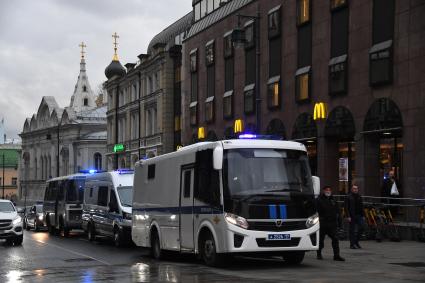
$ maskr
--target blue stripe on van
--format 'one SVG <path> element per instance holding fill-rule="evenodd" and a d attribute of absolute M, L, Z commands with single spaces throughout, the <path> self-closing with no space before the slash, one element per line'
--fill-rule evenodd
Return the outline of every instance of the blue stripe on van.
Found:
<path fill-rule="evenodd" d="M 154 207 L 148 208 L 133 208 L 133 211 L 144 212 L 157 212 L 175 214 L 219 214 L 223 213 L 223 207 L 219 207 L 203 206 L 183 206 L 181 207 L 158 207 L 152 208 Z"/>
<path fill-rule="evenodd" d="M 277 206 L 275 205 L 269 205 L 269 215 L 270 219 L 277 219 Z"/>
<path fill-rule="evenodd" d="M 287 212 L 286 205 L 280 205 L 280 215 L 281 219 L 287 219 Z"/>

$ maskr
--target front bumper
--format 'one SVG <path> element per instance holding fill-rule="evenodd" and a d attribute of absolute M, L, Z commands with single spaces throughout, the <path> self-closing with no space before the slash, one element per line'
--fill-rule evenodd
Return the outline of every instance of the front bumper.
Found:
<path fill-rule="evenodd" d="M 227 224 L 228 228 L 225 233 L 226 241 L 228 244 L 224 252 L 233 253 L 270 252 L 291 251 L 313 251 L 318 250 L 319 234 L 319 222 L 313 226 L 307 229 L 282 232 L 255 231 L 251 230 L 247 230 L 231 224 Z M 290 234 L 290 240 L 267 240 L 269 234 Z"/>
<path fill-rule="evenodd" d="M 14 238 L 23 235 L 23 227 L 22 222 L 20 223 L 10 227 L 5 228 L 0 230 L 0 239 L 5 239 Z"/>

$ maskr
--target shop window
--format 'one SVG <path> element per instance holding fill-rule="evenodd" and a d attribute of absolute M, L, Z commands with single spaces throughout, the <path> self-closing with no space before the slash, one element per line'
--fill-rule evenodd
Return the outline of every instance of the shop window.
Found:
<path fill-rule="evenodd" d="M 196 126 L 198 122 L 197 119 L 197 102 L 192 102 L 190 105 L 190 122 L 191 126 Z"/>
<path fill-rule="evenodd" d="M 253 84 L 246 87 L 245 86 L 244 95 L 244 110 L 245 114 L 250 114 L 254 113 L 255 109 L 255 85 Z"/>
<path fill-rule="evenodd" d="M 229 91 L 225 93 L 223 97 L 223 118 L 225 119 L 229 119 L 233 118 L 233 91 Z"/>
<path fill-rule="evenodd" d="M 332 95 L 338 94 L 342 94 L 347 92 L 347 54 L 339 57 L 331 59 L 329 66 L 329 93 Z"/>
<path fill-rule="evenodd" d="M 281 27 L 281 11 L 280 6 L 279 6 L 269 11 L 268 16 L 268 30 L 269 38 L 272 38 L 280 35 L 281 30 L 280 25 Z"/>
<path fill-rule="evenodd" d="M 214 96 L 210 96 L 212 97 L 208 97 L 205 102 L 205 120 L 208 124 L 209 123 L 213 122 L 214 118 Z"/>
<path fill-rule="evenodd" d="M 370 85 L 374 86 L 392 83 L 393 77 L 393 57 L 392 40 L 388 41 L 374 45 L 371 49 L 369 53 L 370 75 Z"/>
<path fill-rule="evenodd" d="M 310 67 L 305 67 L 307 68 L 300 69 L 296 74 L 296 98 L 298 102 L 306 101 L 310 101 L 309 100 L 311 96 L 311 78 Z"/>
<path fill-rule="evenodd" d="M 276 77 L 275 77 L 269 80 L 268 85 L 267 98 L 268 96 L 267 102 L 268 100 L 268 107 L 271 108 L 278 108 L 280 105 L 280 76 Z"/>
<path fill-rule="evenodd" d="M 311 5 L 311 1 L 309 0 L 297 0 L 297 24 L 300 25 L 304 24 L 310 21 Z"/>
<path fill-rule="evenodd" d="M 356 178 L 355 165 L 355 142 L 340 142 L 339 145 L 339 194 L 345 194 L 349 193 L 351 184 L 352 184 L 352 180 Z"/>

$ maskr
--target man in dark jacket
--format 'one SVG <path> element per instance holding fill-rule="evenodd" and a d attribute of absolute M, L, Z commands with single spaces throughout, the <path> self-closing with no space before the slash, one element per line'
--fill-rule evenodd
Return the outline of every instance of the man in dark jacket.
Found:
<path fill-rule="evenodd" d="M 350 249 L 360 249 L 361 247 L 359 243 L 360 236 L 362 232 L 362 226 L 364 217 L 364 213 L 362 197 L 360 196 L 358 186 L 353 184 L 351 190 L 346 199 L 345 205 L 346 211 L 348 215 L 348 221 L 350 225 L 349 227 L 350 241 Z"/>
<path fill-rule="evenodd" d="M 317 259 L 323 259 L 322 254 L 322 250 L 324 246 L 324 239 L 327 234 L 332 240 L 332 246 L 334 254 L 334 260 L 339 261 L 345 261 L 345 259 L 340 256 L 339 241 L 337 237 L 337 226 L 339 215 L 339 208 L 338 204 L 333 197 L 331 188 L 329 186 L 325 186 L 322 190 L 321 194 L 317 200 L 317 209 L 319 214 L 320 224 L 320 236 L 319 249 L 317 252 Z"/>

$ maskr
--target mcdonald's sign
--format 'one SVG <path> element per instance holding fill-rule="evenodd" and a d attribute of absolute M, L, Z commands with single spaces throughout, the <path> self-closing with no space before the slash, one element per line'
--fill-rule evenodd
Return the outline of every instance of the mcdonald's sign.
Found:
<path fill-rule="evenodd" d="M 198 130 L 198 139 L 201 140 L 205 138 L 205 128 L 203 127 L 199 127 Z"/>
<path fill-rule="evenodd" d="M 241 119 L 237 119 L 236 121 L 235 119 L 234 126 L 234 132 L 235 134 L 240 133 L 244 132 L 243 131 L 243 123 Z"/>
<path fill-rule="evenodd" d="M 314 120 L 319 120 L 326 119 L 327 117 L 327 108 L 325 103 L 321 102 L 317 103 L 316 103 L 314 107 L 314 114 L 313 116 Z"/>
<path fill-rule="evenodd" d="M 177 145 L 176 150 L 179 150 L 184 147 L 181 145 Z"/>

